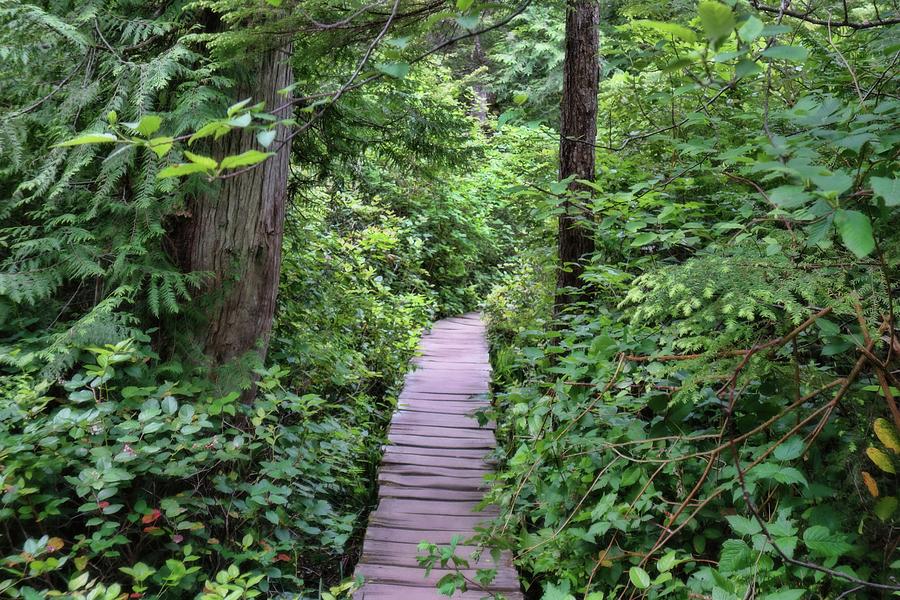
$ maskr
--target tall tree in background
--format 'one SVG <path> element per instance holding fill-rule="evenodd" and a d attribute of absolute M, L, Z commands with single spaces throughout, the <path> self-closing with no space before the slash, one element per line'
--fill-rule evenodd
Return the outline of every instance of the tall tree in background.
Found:
<path fill-rule="evenodd" d="M 575 177 L 569 187 L 570 195 L 564 200 L 559 218 L 558 249 L 559 266 L 558 270 L 556 307 L 557 311 L 577 300 L 579 295 L 572 291 L 581 285 L 584 258 L 595 249 L 590 230 L 583 225 L 590 215 L 581 205 L 579 197 L 591 189 L 576 180 L 593 180 L 595 176 L 595 144 L 597 132 L 597 120 L 599 72 L 599 5 L 596 0 L 570 0 L 566 15 L 564 78 L 560 126 L 560 180 Z"/>

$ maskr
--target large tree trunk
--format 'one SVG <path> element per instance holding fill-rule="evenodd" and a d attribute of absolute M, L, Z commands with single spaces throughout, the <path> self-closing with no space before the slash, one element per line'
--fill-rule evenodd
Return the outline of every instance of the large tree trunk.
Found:
<path fill-rule="evenodd" d="M 566 17 L 564 77 L 561 110 L 559 179 L 563 180 L 574 175 L 576 179 L 591 180 L 595 179 L 595 150 L 599 72 L 598 45 L 599 5 L 597 0 L 569 0 Z M 573 181 L 568 188 L 578 202 L 573 202 L 567 198 L 562 205 L 563 211 L 559 218 L 558 249 L 559 264 L 557 282 L 556 311 L 580 299 L 579 295 L 571 290 L 582 286 L 581 276 L 584 269 L 584 260 L 595 248 L 588 225 L 592 215 L 578 205 L 586 199 L 590 191 L 588 187 Z"/>
<path fill-rule="evenodd" d="M 285 142 L 289 131 L 280 126 L 277 136 L 270 149 L 278 153 L 253 169 L 220 182 L 216 192 L 196 199 L 190 207 L 191 216 L 183 234 L 184 245 L 183 265 L 187 270 L 210 272 L 212 276 L 203 289 L 203 298 L 212 304 L 204 308 L 207 318 L 198 338 L 213 366 L 219 366 L 252 350 L 265 359 L 272 327 L 279 281 L 291 144 Z M 290 61 L 290 46 L 265 51 L 249 80 L 238 86 L 236 100 L 252 97 L 254 103 L 262 100 L 269 111 L 286 103 L 288 98 L 276 93 L 294 82 Z M 259 147 L 254 132 L 244 129 L 234 131 L 213 144 L 212 153 L 217 159 Z M 284 108 L 278 116 L 289 117 L 290 108 Z"/>

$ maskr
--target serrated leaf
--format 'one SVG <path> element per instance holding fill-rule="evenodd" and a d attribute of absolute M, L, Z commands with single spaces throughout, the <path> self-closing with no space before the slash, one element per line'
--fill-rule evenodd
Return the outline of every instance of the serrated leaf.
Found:
<path fill-rule="evenodd" d="M 804 531 L 803 538 L 804 543 L 808 549 L 822 556 L 832 558 L 837 558 L 851 551 L 854 547 L 847 542 L 843 536 L 839 534 L 832 534 L 828 528 L 820 525 L 816 525 L 808 528 Z"/>
<path fill-rule="evenodd" d="M 144 115 L 133 129 L 138 133 L 146 137 L 156 132 L 160 127 L 162 123 L 162 119 L 158 116 L 154 115 Z"/>
<path fill-rule="evenodd" d="M 708 0 L 698 4 L 698 13 L 701 24 L 708 40 L 716 45 L 730 36 L 735 26 L 734 16 L 731 8 L 725 4 L 715 1 Z"/>
<path fill-rule="evenodd" d="M 638 566 L 630 567 L 629 574 L 629 579 L 636 588 L 641 589 L 647 589 L 651 583 L 651 579 L 649 575 L 645 570 Z"/>
<path fill-rule="evenodd" d="M 193 153 L 189 151 L 185 151 L 184 154 L 191 162 L 196 164 L 201 165 L 206 169 L 215 169 L 218 164 L 216 160 L 210 157 L 205 156 Z"/>
<path fill-rule="evenodd" d="M 107 133 L 93 133 L 91 134 L 85 134 L 57 144 L 55 144 L 51 147 L 65 147 L 82 145 L 100 143 L 113 143 L 119 140 L 115 135 Z"/>
<path fill-rule="evenodd" d="M 174 141 L 172 137 L 164 136 L 166 137 L 158 137 L 150 139 L 147 143 L 148 147 L 156 154 L 158 158 L 162 158 L 170 151 L 173 146 Z"/>
<path fill-rule="evenodd" d="M 898 506 L 898 499 L 894 496 L 887 496 L 880 499 L 876 504 L 873 510 L 880 520 L 885 522 L 891 519 L 891 518 L 896 511 Z"/>
<path fill-rule="evenodd" d="M 219 165 L 220 169 L 226 169 L 256 165 L 275 153 L 269 152 L 262 152 L 255 150 L 249 150 L 237 155 L 223 158 Z"/>
<path fill-rule="evenodd" d="M 777 45 L 766 49 L 761 54 L 766 57 L 777 60 L 784 60 L 790 62 L 803 62 L 807 59 L 809 52 L 806 48 L 798 46 L 781 45 Z"/>
<path fill-rule="evenodd" d="M 735 533 L 741 536 L 751 536 L 761 532 L 762 529 L 759 523 L 754 519 L 737 515 L 729 515 L 725 518 Z"/>
<path fill-rule="evenodd" d="M 890 457 L 890 456 L 878 448 L 874 447 L 870 447 L 866 450 L 866 454 L 869 458 L 878 468 L 887 473 L 896 474 L 896 470 Z"/>
<path fill-rule="evenodd" d="M 208 172 L 207 168 L 200 164 L 194 163 L 185 163 L 167 167 L 160 171 L 160 172 L 157 176 L 158 179 L 163 179 L 203 172 Z"/>
<path fill-rule="evenodd" d="M 876 177 L 872 177 L 870 181 L 875 197 L 882 198 L 887 206 L 892 207 L 900 205 L 900 179 L 896 178 Z"/>
<path fill-rule="evenodd" d="M 802 453 L 804 445 L 802 438 L 798 436 L 792 436 L 780 444 L 773 452 L 774 458 L 781 461 L 789 461 L 798 458 Z"/>
<path fill-rule="evenodd" d="M 872 226 L 868 216 L 858 211 L 850 210 L 838 210 L 835 214 L 834 223 L 841 236 L 844 246 L 860 259 L 868 255 L 875 249 Z"/>

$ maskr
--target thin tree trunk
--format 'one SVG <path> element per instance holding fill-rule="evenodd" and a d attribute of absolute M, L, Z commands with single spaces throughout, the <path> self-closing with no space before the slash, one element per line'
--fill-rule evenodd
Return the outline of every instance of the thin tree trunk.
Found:
<path fill-rule="evenodd" d="M 563 180 L 574 175 L 576 179 L 595 180 L 595 149 L 597 126 L 599 71 L 599 5 L 597 0 L 569 0 L 566 18 L 564 77 L 561 110 L 559 179 Z M 558 249 L 559 262 L 557 282 L 556 312 L 581 298 L 571 288 L 581 287 L 585 259 L 595 248 L 588 225 L 591 217 L 590 213 L 567 198 L 562 205 L 563 211 L 559 218 Z M 575 194 L 591 191 L 588 187 L 573 181 L 568 189 Z"/>
<path fill-rule="evenodd" d="M 187 270 L 209 272 L 213 276 L 204 289 L 204 299 L 212 303 L 206 310 L 207 320 L 198 337 L 213 366 L 220 366 L 255 349 L 264 360 L 267 351 L 273 320 L 279 281 L 291 144 L 285 143 L 288 133 L 284 127 L 280 127 L 271 148 L 278 153 L 250 171 L 222 181 L 216 192 L 196 199 L 190 208 L 191 217 L 184 233 L 184 266 Z M 286 104 L 288 98 L 276 93 L 293 82 L 289 45 L 264 52 L 251 80 L 239 86 L 236 99 L 251 97 L 253 102 L 264 101 L 267 110 Z M 213 144 L 212 154 L 217 158 L 259 148 L 253 131 L 243 129 L 232 132 Z M 291 109 L 284 109 L 280 117 L 287 117 Z"/>

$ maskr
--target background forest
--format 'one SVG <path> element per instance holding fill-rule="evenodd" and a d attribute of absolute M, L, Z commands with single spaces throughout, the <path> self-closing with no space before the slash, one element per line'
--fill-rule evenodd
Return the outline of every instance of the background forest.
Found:
<path fill-rule="evenodd" d="M 350 596 L 361 536 L 375 497 L 375 473 L 395 399 L 420 334 L 434 318 L 483 307 L 490 328 L 495 395 L 499 469 L 488 497 L 502 513 L 477 541 L 512 551 L 528 598 L 552 600 L 657 597 L 709 599 L 885 598 L 900 591 L 897 472 L 900 462 L 896 309 L 898 266 L 900 12 L 889 0 L 728 1 L 550 0 L 480 4 L 470 0 L 111 0 L 0 1 L 0 582 L 0 598 L 333 598 Z M 599 24 L 599 57 L 578 34 L 573 14 Z M 460 575 L 444 578 L 442 591 L 477 586 Z M 572 111 L 572 90 L 588 91 Z"/>

